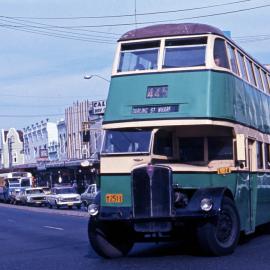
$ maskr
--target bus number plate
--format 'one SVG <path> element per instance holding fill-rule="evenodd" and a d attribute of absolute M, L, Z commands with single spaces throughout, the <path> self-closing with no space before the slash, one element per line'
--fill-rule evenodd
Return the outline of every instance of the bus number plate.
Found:
<path fill-rule="evenodd" d="M 123 194 L 106 194 L 106 203 L 122 203 L 123 201 Z"/>
<path fill-rule="evenodd" d="M 218 168 L 217 171 L 218 174 L 227 174 L 231 173 L 231 171 L 230 167 L 221 167 L 223 168 Z"/>

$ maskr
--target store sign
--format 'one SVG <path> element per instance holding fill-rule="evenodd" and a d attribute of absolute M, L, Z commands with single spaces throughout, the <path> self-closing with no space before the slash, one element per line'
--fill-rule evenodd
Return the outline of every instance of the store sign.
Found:
<path fill-rule="evenodd" d="M 133 106 L 132 109 L 132 113 L 135 114 L 146 114 L 163 113 L 167 113 L 178 112 L 179 110 L 179 105 L 158 105 L 156 106 Z"/>
<path fill-rule="evenodd" d="M 40 149 L 39 152 L 39 157 L 42 158 L 48 158 L 48 149 Z"/>
<path fill-rule="evenodd" d="M 96 115 L 104 114 L 106 106 L 106 100 L 101 100 L 99 101 L 93 101 L 92 104 L 93 110 L 93 114 Z"/>

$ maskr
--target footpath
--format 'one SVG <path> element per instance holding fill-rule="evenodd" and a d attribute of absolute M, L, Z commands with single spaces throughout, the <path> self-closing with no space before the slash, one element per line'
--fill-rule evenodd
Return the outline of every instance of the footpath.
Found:
<path fill-rule="evenodd" d="M 43 207 L 33 206 L 14 205 L 0 203 L 0 208 L 11 208 L 20 210 L 25 210 L 33 212 L 45 213 L 62 215 L 69 216 L 74 216 L 88 218 L 89 216 L 88 212 L 81 210 L 73 210 L 62 208 L 64 209 L 51 209 Z"/>

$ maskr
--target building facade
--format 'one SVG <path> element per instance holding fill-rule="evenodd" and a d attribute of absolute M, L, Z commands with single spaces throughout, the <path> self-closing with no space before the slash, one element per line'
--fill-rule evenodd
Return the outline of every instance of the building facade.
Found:
<path fill-rule="evenodd" d="M 11 128 L 7 131 L 1 129 L 0 136 L 0 169 L 11 168 L 14 166 L 23 164 L 24 163 L 23 142 L 23 132 L 14 128 Z"/>
<path fill-rule="evenodd" d="M 61 119 L 57 124 L 58 136 L 59 147 L 58 148 L 58 159 L 61 161 L 63 161 L 67 159 L 67 136 L 65 120 Z"/>
<path fill-rule="evenodd" d="M 32 163 L 36 163 L 41 160 L 49 161 L 53 161 L 58 159 L 57 149 L 58 147 L 58 141 L 57 124 L 52 122 L 47 119 L 46 121 L 42 121 L 38 123 L 33 124 L 23 129 L 24 148 L 25 162 L 27 164 Z"/>
<path fill-rule="evenodd" d="M 77 101 L 71 106 L 65 109 L 65 114 L 67 146 L 67 159 L 71 160 L 74 159 L 85 159 L 90 157 L 90 134 L 89 130 L 90 126 L 89 119 L 89 112 L 92 107 L 92 102 L 86 100 L 81 102 Z"/>

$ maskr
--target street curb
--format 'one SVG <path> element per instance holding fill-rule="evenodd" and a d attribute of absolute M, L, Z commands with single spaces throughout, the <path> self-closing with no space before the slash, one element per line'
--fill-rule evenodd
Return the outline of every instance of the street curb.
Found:
<path fill-rule="evenodd" d="M 54 214 L 68 216 L 79 217 L 88 218 L 89 216 L 90 215 L 86 212 L 78 211 L 74 210 L 60 209 L 51 209 L 39 207 L 35 207 L 18 205 L 13 205 L 0 203 L 0 209 L 1 207 L 5 208 L 9 208 L 21 210 L 26 210 L 30 212 L 34 212 L 50 214 Z"/>

